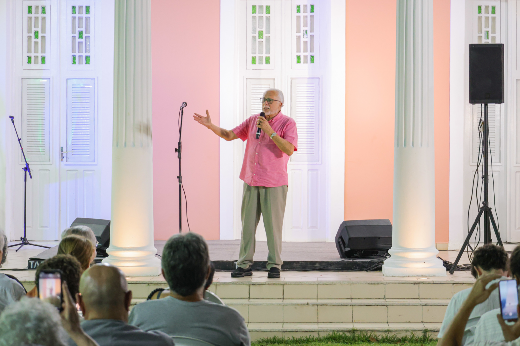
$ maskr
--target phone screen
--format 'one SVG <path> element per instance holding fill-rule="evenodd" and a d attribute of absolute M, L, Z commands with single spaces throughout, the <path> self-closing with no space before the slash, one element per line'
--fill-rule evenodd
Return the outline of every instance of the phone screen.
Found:
<path fill-rule="evenodd" d="M 504 280 L 499 282 L 499 293 L 500 297 L 501 309 L 502 316 L 504 320 L 513 320 L 518 319 L 517 306 L 518 308 L 518 293 L 516 280 Z"/>
<path fill-rule="evenodd" d="M 62 306 L 61 281 L 61 276 L 59 272 L 41 272 L 39 276 L 39 286 L 38 290 L 40 299 L 44 300 L 50 303 L 60 310 Z"/>

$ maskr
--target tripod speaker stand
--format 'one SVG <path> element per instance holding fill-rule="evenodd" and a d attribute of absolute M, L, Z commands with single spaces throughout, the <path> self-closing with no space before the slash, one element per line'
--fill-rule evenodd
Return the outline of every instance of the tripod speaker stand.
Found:
<path fill-rule="evenodd" d="M 488 159 L 489 147 L 488 149 L 489 139 L 488 106 L 485 102 L 484 107 L 483 136 L 483 159 L 484 163 L 483 172 L 484 198 L 482 204 L 479 208 L 479 211 L 474 222 L 454 263 L 450 270 L 450 274 L 452 275 L 464 251 L 468 245 L 471 237 L 477 225 L 479 224 L 482 217 L 484 222 L 484 244 L 492 243 L 490 226 L 492 225 L 495 235 L 499 245 L 503 246 L 499 232 L 491 209 L 489 205 L 488 196 Z"/>
<path fill-rule="evenodd" d="M 20 147 L 25 163 L 25 167 L 22 168 L 24 172 L 24 232 L 23 237 L 20 238 L 21 243 L 13 244 L 8 247 L 14 247 L 18 246 L 16 252 L 26 245 L 30 245 L 35 246 L 46 248 L 50 248 L 51 247 L 31 243 L 27 240 L 26 229 L 26 206 L 27 184 L 27 173 L 32 180 L 32 176 L 30 168 L 25 156 L 23 148 L 21 143 L 21 139 L 18 135 L 14 122 L 14 116 L 9 116 L 13 125 Z"/>
<path fill-rule="evenodd" d="M 470 239 L 483 216 L 484 228 L 484 244 L 489 244 L 492 242 L 491 235 L 491 226 L 492 226 L 499 246 L 503 246 L 498 228 L 495 221 L 492 211 L 489 205 L 488 192 L 488 183 L 489 173 L 488 169 L 489 159 L 489 131 L 488 104 L 500 104 L 504 102 L 504 44 L 469 44 L 469 104 L 483 104 L 484 108 L 483 133 L 482 147 L 484 164 L 482 176 L 483 182 L 483 201 L 474 222 L 456 259 L 450 270 L 452 275 L 464 251 L 469 244 Z"/>

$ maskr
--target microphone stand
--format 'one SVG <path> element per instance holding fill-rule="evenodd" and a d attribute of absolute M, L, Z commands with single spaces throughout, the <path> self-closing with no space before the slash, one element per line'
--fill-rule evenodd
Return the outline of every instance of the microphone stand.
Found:
<path fill-rule="evenodd" d="M 23 237 L 20 238 L 21 242 L 16 244 L 10 245 L 9 247 L 19 246 L 16 252 L 17 252 L 25 245 L 29 245 L 41 247 L 45 248 L 49 248 L 51 247 L 31 243 L 27 240 L 26 231 L 26 201 L 27 179 L 27 173 L 32 180 L 32 176 L 30 168 L 25 156 L 21 141 L 21 139 L 18 135 L 14 121 L 14 116 L 9 116 L 13 125 L 20 147 L 25 163 L 25 167 L 22 168 L 24 172 L 24 232 Z"/>
<path fill-rule="evenodd" d="M 177 154 L 179 162 L 179 175 L 177 176 L 179 187 L 179 233 L 182 233 L 182 177 L 181 168 L 182 154 L 181 156 L 182 150 L 182 140 L 181 142 L 182 134 L 183 112 L 184 107 L 186 107 L 188 103 L 184 102 L 183 103 L 180 108 L 180 121 L 179 134 L 178 147 L 174 149 Z"/>

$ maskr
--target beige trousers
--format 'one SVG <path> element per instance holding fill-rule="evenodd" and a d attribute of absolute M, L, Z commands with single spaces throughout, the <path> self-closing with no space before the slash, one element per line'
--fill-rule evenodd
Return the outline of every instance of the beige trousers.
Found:
<path fill-rule="evenodd" d="M 241 210 L 242 232 L 239 259 L 236 267 L 247 268 L 253 264 L 253 258 L 255 251 L 256 240 L 255 239 L 256 231 L 260 218 L 262 214 L 266 233 L 268 249 L 267 268 L 276 267 L 281 269 L 282 262 L 281 258 L 282 242 L 282 229 L 288 188 L 287 185 L 275 187 L 250 186 L 244 182 L 243 197 Z"/>

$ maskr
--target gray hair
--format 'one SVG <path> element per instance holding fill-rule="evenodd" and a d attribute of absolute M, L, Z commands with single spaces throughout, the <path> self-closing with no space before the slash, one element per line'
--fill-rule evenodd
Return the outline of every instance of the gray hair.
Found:
<path fill-rule="evenodd" d="M 184 297 L 192 294 L 200 288 L 204 286 L 210 263 L 208 247 L 203 237 L 195 233 L 192 232 L 184 234 L 178 234 L 171 237 L 165 244 L 162 255 L 161 263 L 165 278 L 171 290 Z"/>
<path fill-rule="evenodd" d="M 57 309 L 52 305 L 37 298 L 33 298 L 23 297 L 21 300 L 8 306 L 0 316 L 0 346 L 36 345 L 49 346 L 66 346 L 66 334 L 64 330 L 61 326 L 61 320 Z"/>
<path fill-rule="evenodd" d="M 0 251 L 2 251 L 2 255 L 0 259 L 0 268 L 5 263 L 7 255 L 8 249 L 8 245 L 7 238 L 3 230 L 0 230 Z"/>
<path fill-rule="evenodd" d="M 86 238 L 91 241 L 94 247 L 96 247 L 97 241 L 96 237 L 94 233 L 90 227 L 83 225 L 78 225 L 71 227 L 64 230 L 61 236 L 62 239 L 70 235 L 77 235 Z"/>
<path fill-rule="evenodd" d="M 281 99 L 279 100 L 283 105 L 284 103 L 284 96 L 282 91 L 278 89 L 272 88 L 270 88 L 264 92 L 263 96 L 264 98 L 267 93 L 272 91 L 277 92 L 278 96 Z"/>

